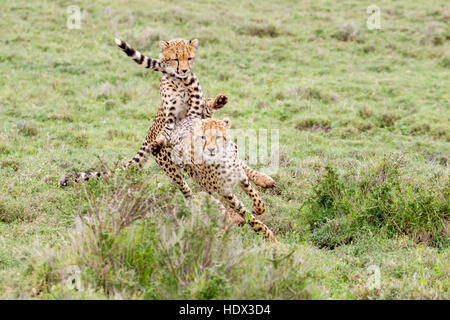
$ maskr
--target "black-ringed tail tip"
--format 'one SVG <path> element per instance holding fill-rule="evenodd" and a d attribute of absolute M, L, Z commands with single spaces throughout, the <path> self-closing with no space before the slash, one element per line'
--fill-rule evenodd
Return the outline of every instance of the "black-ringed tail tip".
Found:
<path fill-rule="evenodd" d="M 122 45 L 122 41 L 119 39 L 115 38 L 114 40 L 117 45 L 120 46 Z"/>
<path fill-rule="evenodd" d="M 68 186 L 68 183 L 70 179 L 72 176 L 72 175 L 70 172 L 69 174 L 65 176 L 61 179 L 59 183 L 60 187 L 63 187 Z"/>

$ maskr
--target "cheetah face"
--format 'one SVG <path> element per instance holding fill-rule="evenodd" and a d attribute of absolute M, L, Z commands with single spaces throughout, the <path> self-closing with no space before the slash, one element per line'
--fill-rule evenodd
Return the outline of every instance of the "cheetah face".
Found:
<path fill-rule="evenodd" d="M 202 120 L 201 128 L 197 134 L 197 148 L 201 153 L 203 160 L 207 162 L 214 162 L 222 158 L 229 145 L 230 138 L 228 132 L 231 122 L 227 119 L 222 120 L 209 118 Z"/>
<path fill-rule="evenodd" d="M 160 41 L 161 53 L 160 58 L 166 66 L 168 72 L 172 72 L 176 74 L 179 78 L 186 78 L 191 71 L 192 66 L 195 60 L 198 43 L 198 39 L 190 40 L 186 40 L 177 38 L 169 41 Z"/>

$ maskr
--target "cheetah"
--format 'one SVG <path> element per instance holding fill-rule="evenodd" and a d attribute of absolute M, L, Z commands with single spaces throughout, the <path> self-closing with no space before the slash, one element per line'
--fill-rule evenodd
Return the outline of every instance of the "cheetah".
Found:
<path fill-rule="evenodd" d="M 162 102 L 153 122 L 141 147 L 134 157 L 124 165 L 121 169 L 125 170 L 133 164 L 137 164 L 139 169 L 143 167 L 149 153 L 153 154 L 157 163 L 171 179 L 179 185 L 181 191 L 186 198 L 191 198 L 192 193 L 179 170 L 171 161 L 171 151 L 164 147 L 167 138 L 177 122 L 186 116 L 188 108 L 194 113 L 204 118 L 210 118 L 214 111 L 223 107 L 227 102 L 227 96 L 218 94 L 215 98 L 204 99 L 198 79 L 190 70 L 195 59 L 198 40 L 186 40 L 177 38 L 167 41 L 160 41 L 161 53 L 159 59 L 148 58 L 122 40 L 115 39 L 116 44 L 130 57 L 137 63 L 147 68 L 161 72 L 160 91 Z M 266 188 L 274 187 L 275 182 L 272 178 L 262 173 L 257 172 L 244 164 L 244 168 L 249 178 L 259 186 Z M 69 174 L 60 181 L 60 186 L 66 186 L 72 178 L 76 182 L 87 181 L 94 177 L 113 174 L 111 171 L 91 172 L 82 172 L 74 175 Z"/>
<path fill-rule="evenodd" d="M 237 146 L 230 137 L 228 130 L 231 124 L 229 119 L 220 120 L 213 118 L 201 119 L 197 117 L 188 116 L 176 125 L 171 135 L 167 146 L 172 149 L 173 161 L 180 169 L 184 169 L 193 180 L 197 182 L 203 190 L 209 193 L 216 201 L 220 199 L 228 205 L 239 218 L 231 216 L 233 220 L 239 224 L 247 222 L 255 232 L 262 233 L 265 238 L 269 238 L 274 243 L 278 243 L 272 231 L 262 222 L 256 219 L 253 214 L 249 213 L 240 200 L 233 193 L 233 187 L 238 184 L 252 200 L 254 214 L 261 215 L 265 212 L 266 206 L 253 188 L 243 166 L 243 161 L 239 158 Z M 219 208 L 224 211 L 219 200 Z"/>

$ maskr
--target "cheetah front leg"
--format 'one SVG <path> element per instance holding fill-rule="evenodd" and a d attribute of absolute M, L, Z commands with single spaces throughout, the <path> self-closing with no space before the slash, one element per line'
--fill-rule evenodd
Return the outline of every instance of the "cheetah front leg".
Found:
<path fill-rule="evenodd" d="M 154 140 L 150 143 L 149 147 L 152 154 L 156 157 L 159 152 L 160 152 L 161 148 L 165 147 L 167 142 L 169 139 L 171 133 L 175 127 L 176 120 L 175 105 L 169 106 L 169 102 L 165 101 L 163 103 L 163 107 L 165 115 L 165 122 L 164 126 Z"/>
<path fill-rule="evenodd" d="M 149 146 L 148 139 L 146 138 L 143 143 L 141 147 L 134 157 L 125 164 L 122 168 L 124 170 L 128 169 L 128 168 L 134 164 L 138 164 L 138 169 L 142 169 L 147 160 L 147 157 L 149 153 Z"/>
<path fill-rule="evenodd" d="M 225 201 L 229 204 L 231 208 L 243 218 L 244 218 L 256 233 L 262 233 L 265 238 L 269 238 L 273 243 L 278 244 L 278 242 L 272 231 L 262 222 L 258 220 L 250 213 L 246 210 L 242 203 L 234 194 L 230 193 L 222 196 Z"/>
<path fill-rule="evenodd" d="M 205 103 L 205 107 L 203 111 L 202 117 L 203 119 L 210 118 L 211 118 L 215 110 L 221 109 L 222 108 L 227 104 L 228 100 L 227 96 L 222 94 L 218 94 L 215 98 L 210 98 L 206 99 Z"/>
<path fill-rule="evenodd" d="M 172 180 L 180 186 L 180 190 L 187 199 L 192 199 L 192 192 L 179 169 L 172 160 L 172 156 L 170 150 L 169 152 L 166 148 L 162 148 L 156 156 L 155 154 L 155 159 L 157 163 Z"/>

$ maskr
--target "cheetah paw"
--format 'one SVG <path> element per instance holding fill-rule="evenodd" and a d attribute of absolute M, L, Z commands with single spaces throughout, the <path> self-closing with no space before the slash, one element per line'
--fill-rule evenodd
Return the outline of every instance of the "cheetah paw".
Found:
<path fill-rule="evenodd" d="M 152 142 L 151 142 L 149 147 L 151 151 L 151 152 L 154 156 L 158 154 L 159 154 L 160 151 L 162 147 L 164 147 L 166 144 L 165 138 L 162 136 L 160 136 L 157 138 Z"/>
<path fill-rule="evenodd" d="M 60 187 L 64 187 L 68 186 L 68 183 L 71 178 L 71 176 L 73 175 L 69 174 L 68 175 L 63 177 L 59 182 Z"/>
<path fill-rule="evenodd" d="M 215 109 L 219 109 L 223 107 L 228 101 L 228 100 L 227 96 L 222 94 L 218 94 L 215 99 Z"/>
<path fill-rule="evenodd" d="M 77 171 L 72 171 L 74 172 L 70 172 L 59 181 L 59 186 L 61 187 L 65 187 L 69 185 L 69 184 L 73 182 L 77 182 L 78 176 L 79 175 L 75 172 Z"/>
<path fill-rule="evenodd" d="M 268 230 L 267 231 L 265 235 L 266 238 L 270 238 L 268 239 L 275 245 L 279 245 L 279 243 L 275 236 L 274 235 L 272 231 Z"/>
<path fill-rule="evenodd" d="M 160 151 L 162 147 L 162 145 L 160 144 L 155 143 L 151 143 L 150 145 L 150 149 L 153 156 L 156 156 Z"/>

